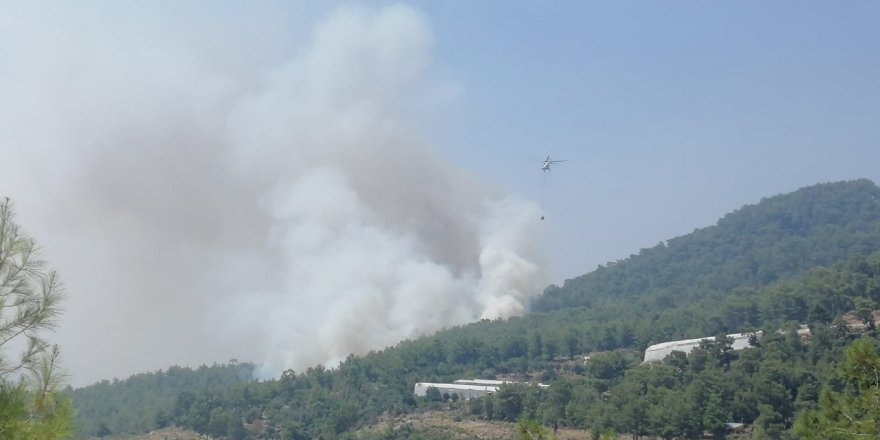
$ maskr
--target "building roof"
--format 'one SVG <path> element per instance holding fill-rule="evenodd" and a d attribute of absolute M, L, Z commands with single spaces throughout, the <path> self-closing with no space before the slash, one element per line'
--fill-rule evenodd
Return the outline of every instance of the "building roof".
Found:
<path fill-rule="evenodd" d="M 666 342 L 652 345 L 646 349 L 643 362 L 660 361 L 674 351 L 680 351 L 687 354 L 705 340 L 714 340 L 715 336 L 707 337 Z M 749 340 L 752 334 L 760 335 L 761 331 L 755 333 L 742 333 L 725 335 L 733 340 L 732 347 L 735 350 L 741 350 L 750 347 Z"/>
<path fill-rule="evenodd" d="M 415 388 L 428 388 L 432 387 L 440 389 L 466 390 L 487 391 L 497 391 L 498 387 L 497 386 L 479 385 L 474 385 L 451 383 L 434 383 L 420 382 L 415 384 Z"/>

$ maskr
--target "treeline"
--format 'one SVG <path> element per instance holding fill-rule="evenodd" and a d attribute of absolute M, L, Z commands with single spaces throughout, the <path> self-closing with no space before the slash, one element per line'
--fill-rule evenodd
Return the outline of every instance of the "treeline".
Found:
<path fill-rule="evenodd" d="M 203 365 L 194 369 L 187 367 L 173 366 L 164 371 L 138 374 L 123 380 L 105 380 L 86 387 L 66 391 L 71 398 L 77 413 L 76 423 L 80 438 L 103 437 L 115 434 L 141 433 L 171 425 L 169 414 L 177 397 L 181 394 L 222 387 L 251 380 L 253 376 L 254 364 L 231 362 L 227 364 Z"/>

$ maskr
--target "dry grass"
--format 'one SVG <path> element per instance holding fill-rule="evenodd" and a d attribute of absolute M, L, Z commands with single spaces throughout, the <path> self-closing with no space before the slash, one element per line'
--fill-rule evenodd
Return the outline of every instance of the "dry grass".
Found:
<path fill-rule="evenodd" d="M 105 437 L 105 440 L 211 440 L 210 437 L 204 436 L 192 431 L 180 429 L 181 428 L 164 428 L 164 429 L 153 431 L 147 434 L 129 435 Z"/>
<path fill-rule="evenodd" d="M 484 420 L 472 417 L 455 416 L 455 412 L 443 411 L 428 411 L 421 413 L 402 415 L 398 417 L 384 420 L 366 429 L 373 432 L 409 428 L 415 431 L 442 434 L 443 438 L 454 440 L 478 439 L 483 440 L 512 440 L 516 439 L 515 423 Z M 560 428 L 556 433 L 555 438 L 559 440 L 591 439 L 590 433 L 583 430 Z M 630 436 L 621 436 L 619 440 L 631 440 Z M 553 432 L 548 427 L 548 433 Z"/>

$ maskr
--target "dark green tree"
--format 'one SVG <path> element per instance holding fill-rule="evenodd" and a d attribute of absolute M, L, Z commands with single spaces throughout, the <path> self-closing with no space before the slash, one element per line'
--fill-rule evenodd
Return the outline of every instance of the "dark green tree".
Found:
<path fill-rule="evenodd" d="M 838 392 L 828 388 L 823 390 L 818 409 L 806 411 L 798 417 L 794 431 L 804 439 L 815 439 L 838 440 L 858 438 L 880 438 L 880 358 L 875 341 L 869 338 L 863 338 L 854 342 L 847 351 L 845 360 L 839 369 L 839 376 L 845 383 L 844 389 Z"/>
<path fill-rule="evenodd" d="M 58 346 L 49 344 L 44 338 L 44 332 L 53 329 L 61 311 L 60 304 L 64 296 L 58 277 L 54 271 L 47 269 L 45 261 L 40 259 L 38 248 L 33 239 L 24 233 L 15 222 L 13 207 L 6 197 L 0 203 L 0 439 L 47 440 L 64 438 L 72 433 L 72 411 L 69 398 L 60 392 L 66 377 L 59 365 L 60 353 Z M 25 347 L 17 356 L 7 352 L 17 345 Z"/>
<path fill-rule="evenodd" d="M 441 393 L 438 388 L 431 386 L 426 389 L 426 399 L 430 402 L 439 402 L 443 400 L 443 397 Z"/>
<path fill-rule="evenodd" d="M 551 438 L 546 429 L 541 423 L 534 419 L 525 417 L 518 419 L 516 425 L 517 438 L 521 440 L 542 440 Z"/>

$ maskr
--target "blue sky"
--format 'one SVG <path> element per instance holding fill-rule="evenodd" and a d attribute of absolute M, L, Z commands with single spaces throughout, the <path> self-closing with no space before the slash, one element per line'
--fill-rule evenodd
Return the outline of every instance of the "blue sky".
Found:
<path fill-rule="evenodd" d="M 450 156 L 490 181 L 532 198 L 542 179 L 535 165 L 546 154 L 570 160 L 553 171 L 547 198 L 548 219 L 545 230 L 558 277 L 575 276 L 664 240 L 714 223 L 721 215 L 765 197 L 821 182 L 865 177 L 880 181 L 880 28 L 880 4 L 871 2 L 421 2 L 434 32 L 437 60 L 465 89 L 450 130 L 441 134 L 442 144 Z"/>

